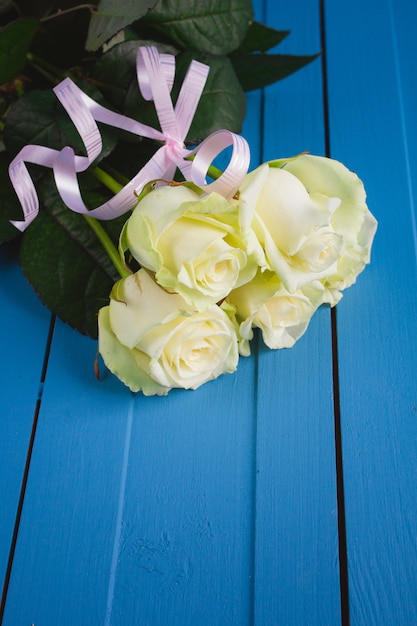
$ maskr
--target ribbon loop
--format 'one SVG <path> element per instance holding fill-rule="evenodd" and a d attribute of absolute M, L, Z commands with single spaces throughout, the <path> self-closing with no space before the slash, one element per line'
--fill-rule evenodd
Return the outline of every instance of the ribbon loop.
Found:
<path fill-rule="evenodd" d="M 170 96 L 175 76 L 175 56 L 159 53 L 155 47 L 140 47 L 137 53 L 137 77 L 140 90 L 145 100 L 153 100 L 160 124 L 159 130 L 107 109 L 88 96 L 68 78 L 54 88 L 54 92 L 79 132 L 85 146 L 86 156 L 76 155 L 71 147 L 65 146 L 60 151 L 37 145 L 26 145 L 9 165 L 9 176 L 22 206 L 25 220 L 10 222 L 22 232 L 35 218 L 40 208 L 36 190 L 25 163 L 29 162 L 53 169 L 57 189 L 63 201 L 71 210 L 104 220 L 118 217 L 133 207 L 137 201 L 136 196 L 149 181 L 161 179 L 172 179 L 178 166 L 186 180 L 190 180 L 208 192 L 215 191 L 229 198 L 235 194 L 249 167 L 249 147 L 244 138 L 227 130 L 214 132 L 193 150 L 188 150 L 184 143 L 206 83 L 209 67 L 196 61 L 192 61 L 184 78 L 175 107 Z M 163 144 L 153 156 L 115 196 L 95 209 L 89 210 L 83 202 L 76 174 L 86 170 L 102 151 L 102 139 L 96 121 L 145 137 L 159 141 Z M 224 149 L 231 146 L 232 154 L 228 167 L 218 179 L 211 183 L 206 182 L 207 173 L 212 162 Z"/>
<path fill-rule="evenodd" d="M 250 160 L 250 153 L 248 144 L 244 138 L 230 131 L 224 130 L 220 130 L 213 133 L 200 144 L 195 150 L 195 156 L 191 166 L 191 179 L 198 185 L 202 187 L 208 192 L 215 192 L 219 193 L 227 198 L 233 197 L 237 191 L 248 169 Z M 232 153 L 229 164 L 220 177 L 211 183 L 206 184 L 206 177 L 209 167 L 214 160 L 222 151 L 231 146 L 232 148 Z"/>
<path fill-rule="evenodd" d="M 138 48 L 137 55 L 137 74 L 139 86 L 145 99 L 154 101 L 162 131 L 165 138 L 173 138 L 179 141 L 178 130 L 175 113 L 170 95 L 170 90 L 166 80 L 162 69 L 162 65 L 159 53 L 155 47 L 145 48 Z"/>
<path fill-rule="evenodd" d="M 209 67 L 197 61 L 193 60 L 190 65 L 185 76 L 177 101 L 175 108 L 175 112 L 179 133 L 184 141 L 188 132 L 195 114 L 202 93 L 207 79 Z"/>
<path fill-rule="evenodd" d="M 82 171 L 88 168 L 88 167 L 100 153 L 102 149 L 102 142 L 100 133 L 94 118 L 89 109 L 80 98 L 78 93 L 73 87 L 74 85 L 71 80 L 67 78 L 58 85 L 53 91 L 67 112 L 83 140 L 87 153 L 87 158 L 78 158 L 78 164 L 77 171 Z"/>
<path fill-rule="evenodd" d="M 137 55 L 137 63 L 136 67 L 137 71 L 137 77 L 140 90 L 144 99 L 150 101 L 154 99 L 153 94 L 153 86 L 152 81 L 154 72 L 149 72 L 148 69 L 149 66 L 146 60 L 148 54 L 143 52 L 144 48 L 138 48 Z M 154 54 L 154 65 L 159 66 L 158 70 L 162 71 L 169 93 L 171 93 L 175 75 L 175 58 L 173 55 L 160 53 L 157 58 Z M 151 47 L 146 49 L 151 51 Z"/>

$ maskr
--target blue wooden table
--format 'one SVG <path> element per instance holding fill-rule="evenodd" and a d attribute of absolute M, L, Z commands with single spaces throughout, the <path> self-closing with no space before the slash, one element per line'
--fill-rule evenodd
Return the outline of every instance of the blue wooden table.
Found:
<path fill-rule="evenodd" d="M 417 624 L 417 290 L 415 193 L 417 188 L 417 4 L 411 0 L 326 0 L 322 9 L 318 0 L 256 1 L 256 18 L 275 28 L 293 31 L 278 51 L 302 54 L 323 50 L 323 57 L 295 75 L 260 92 L 250 92 L 244 133 L 252 147 L 252 164 L 309 150 L 339 159 L 364 179 L 370 208 L 379 222 L 371 264 L 332 312 L 325 306 L 315 315 L 308 331 L 292 350 L 269 351 L 260 343 L 252 356 L 241 360 L 236 375 L 224 376 L 194 392 L 172 391 L 166 399 L 135 396 L 109 374 L 98 383 L 92 370 L 97 344 L 52 318 L 29 289 L 13 258 L 1 251 L 0 562 L 2 626 L 287 626 L 314 625 L 411 626 Z"/>

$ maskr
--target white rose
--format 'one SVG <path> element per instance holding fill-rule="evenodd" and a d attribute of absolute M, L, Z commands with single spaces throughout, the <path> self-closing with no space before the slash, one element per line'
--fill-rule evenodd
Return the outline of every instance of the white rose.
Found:
<path fill-rule="evenodd" d="M 217 377 L 221 374 L 235 371 L 238 361 L 238 348 L 235 328 L 224 311 L 216 305 L 212 305 L 203 312 L 197 312 L 178 295 L 168 293 L 156 284 L 146 270 L 141 269 L 137 273 L 119 281 L 112 290 L 110 304 L 99 311 L 99 350 L 108 368 L 134 392 L 142 390 L 145 395 L 164 395 L 172 388 L 196 389 L 204 383 Z"/>
<path fill-rule="evenodd" d="M 127 222 L 121 239 L 123 248 L 128 249 L 141 266 L 155 272 L 155 280 L 167 290 L 181 294 L 186 301 L 200 310 L 223 299 L 231 289 L 251 279 L 257 271 L 257 263 L 253 255 L 247 253 L 247 243 L 239 222 L 239 204 L 235 201 L 229 201 L 215 192 L 202 197 L 186 186 L 161 186 L 147 194 L 138 204 Z"/>
<path fill-rule="evenodd" d="M 340 299 L 341 295 L 340 291 L 350 286 L 355 282 L 358 275 L 370 261 L 371 248 L 377 227 L 377 221 L 370 212 L 366 203 L 366 193 L 362 182 L 355 173 L 351 172 L 341 163 L 335 160 L 323 157 L 307 155 L 303 155 L 280 163 L 286 171 L 296 177 L 308 191 L 309 196 L 313 202 L 324 204 L 329 201 L 335 203 L 334 207 L 329 216 L 329 225 L 343 240 L 343 245 L 340 250 L 335 267 L 332 272 L 327 274 L 322 281 L 326 289 L 325 301 L 333 305 Z M 338 198 L 338 203 L 333 199 Z"/>
<path fill-rule="evenodd" d="M 249 342 L 253 336 L 253 327 L 260 327 L 264 342 L 270 349 L 290 348 L 305 332 L 313 314 L 323 301 L 324 289 L 320 281 L 311 282 L 308 286 L 291 293 L 284 287 L 276 274 L 268 271 L 257 275 L 251 282 L 231 292 L 226 302 L 233 307 L 239 328 L 240 342 L 239 348 L 242 355 L 247 356 L 250 352 Z"/>
<path fill-rule="evenodd" d="M 285 169 L 264 164 L 246 176 L 240 191 L 240 202 L 247 207 L 253 207 L 252 226 L 264 251 L 267 267 L 276 272 L 288 292 L 294 292 L 307 283 L 330 276 L 336 271 L 338 258 L 344 246 L 342 235 L 335 230 L 331 222 L 331 216 L 340 201 L 332 197 L 313 197 L 298 178 Z"/>

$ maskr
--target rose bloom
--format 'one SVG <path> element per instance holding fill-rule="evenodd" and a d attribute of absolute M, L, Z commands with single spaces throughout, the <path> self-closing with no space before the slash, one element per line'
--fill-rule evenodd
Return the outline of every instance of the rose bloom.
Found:
<path fill-rule="evenodd" d="M 263 339 L 266 345 L 272 349 L 290 348 L 305 332 L 312 316 L 323 301 L 324 288 L 320 281 L 313 282 L 291 294 L 284 286 L 276 274 L 266 271 L 258 274 L 251 282 L 231 292 L 226 301 L 233 308 L 239 328 L 240 341 L 239 349 L 242 356 L 248 356 L 250 352 L 249 342 L 253 336 L 253 327 L 257 327 L 261 330 Z"/>
<path fill-rule="evenodd" d="M 267 267 L 276 272 L 286 289 L 292 293 L 311 282 L 320 279 L 326 287 L 325 301 L 335 304 L 337 300 L 336 293 L 354 282 L 358 274 L 368 262 L 373 238 L 376 228 L 376 222 L 366 206 L 364 187 L 359 178 L 339 162 L 323 157 L 302 155 L 293 159 L 286 159 L 262 165 L 247 176 L 240 190 L 240 200 L 248 217 L 253 210 L 252 226 L 264 251 Z"/>
<path fill-rule="evenodd" d="M 250 280 L 256 274 L 257 262 L 247 251 L 247 241 L 239 223 L 239 204 L 235 201 L 229 201 L 216 193 L 201 196 L 185 185 L 158 187 L 142 198 L 127 221 L 121 240 L 125 249 L 129 249 L 134 258 L 144 267 L 154 272 L 156 281 L 167 290 L 178 293 L 194 307 L 203 310 L 206 306 L 221 301 L 233 288 Z"/>
<path fill-rule="evenodd" d="M 366 202 L 366 193 L 362 182 L 355 173 L 351 172 L 341 162 L 323 157 L 303 155 L 286 163 L 285 170 L 296 176 L 308 190 L 311 198 L 330 197 L 335 197 L 339 198 L 339 204 L 332 213 L 330 221 L 332 226 L 343 238 L 343 247 L 337 261 L 335 271 L 323 280 L 326 290 L 325 301 L 335 305 L 342 295 L 340 291 L 350 286 L 355 282 L 358 275 L 370 261 L 371 248 L 377 227 L 377 221 L 368 209 Z"/>
<path fill-rule="evenodd" d="M 235 328 L 224 311 L 216 305 L 212 305 L 203 312 L 194 311 L 178 294 L 169 294 L 157 284 L 145 269 L 118 281 L 113 288 L 110 297 L 110 305 L 99 310 L 99 351 L 107 367 L 134 392 L 141 390 L 145 395 L 166 395 L 171 388 L 195 389 L 207 381 L 217 378 L 220 374 L 234 372 L 238 362 L 238 346 Z"/>

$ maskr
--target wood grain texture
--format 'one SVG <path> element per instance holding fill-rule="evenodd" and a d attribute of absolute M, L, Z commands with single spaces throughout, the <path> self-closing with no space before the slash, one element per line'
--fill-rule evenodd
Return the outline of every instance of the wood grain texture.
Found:
<path fill-rule="evenodd" d="M 234 624 L 241 626 L 251 623 L 253 590 L 253 538 L 255 426 L 255 359 L 243 359 L 235 376 L 225 376 L 194 392 L 174 391 L 166 398 L 135 397 L 108 373 L 100 384 L 92 377 L 96 344 L 58 323 L 52 344 L 48 374 L 45 384 L 35 446 L 10 585 L 3 626 L 29 623 L 66 626 L 77 624 L 181 626 Z M 248 135 L 259 133 L 260 95 L 251 93 L 248 102 Z"/>
<path fill-rule="evenodd" d="M 1 274 L 0 307 L 1 314 L 0 335 L 1 354 L 0 359 L 0 431 L 1 435 L 0 456 L 0 584 L 2 589 L 12 542 L 13 533 L 33 423 L 40 390 L 40 382 L 51 315 L 40 303 L 23 277 L 11 248 L 0 249 L 0 270 Z"/>
<path fill-rule="evenodd" d="M 414 2 L 326 2 L 331 147 L 332 155 L 355 169 L 365 182 L 370 207 L 379 221 L 371 265 L 338 306 L 341 405 L 343 436 L 351 621 L 353 625 L 417 624 L 417 490 L 415 477 L 417 468 L 417 388 L 415 374 L 416 321 L 417 317 L 415 248 L 416 122 L 415 68 L 417 59 L 413 33 L 417 16 Z M 343 20 L 343 28 L 334 27 L 338 20 Z"/>
<path fill-rule="evenodd" d="M 134 397 L 108 374 L 100 385 L 93 378 L 94 342 L 81 337 L 63 325 L 57 324 L 51 351 L 3 626 L 28 623 L 67 626 L 79 623 L 111 625 L 166 626 L 338 623 L 339 607 L 330 334 L 328 310 L 319 311 L 308 334 L 294 350 L 279 354 L 260 349 L 260 354 L 241 361 L 237 375 L 224 377 L 194 393 L 174 392 L 166 399 Z M 297 153 L 307 147 L 320 154 L 323 148 L 320 66 L 305 69 L 305 81 L 296 76 L 266 94 L 264 112 L 261 93 L 249 94 L 245 132 L 252 149 L 252 168 L 263 159 Z M 309 17 L 292 39 L 302 53 L 308 41 L 313 53 L 318 47 L 318 11 L 303 3 L 297 7 Z M 267 21 L 278 28 L 297 26 L 300 16 L 294 8 L 287 13 L 287 24 L 282 23 L 272 2 Z M 261 18 L 261 3 L 256 3 L 257 15 Z"/>
<path fill-rule="evenodd" d="M 292 349 L 274 352 L 262 347 L 259 354 L 258 377 L 257 482 L 256 554 L 255 577 L 256 582 L 255 623 L 260 626 L 267 624 L 301 625 L 306 624 L 339 624 L 340 617 L 335 453 L 332 381 L 331 329 L 329 308 L 323 308 L 314 317 L 307 332 Z M 318 155 L 324 153 L 324 127 L 321 64 L 319 60 L 300 72 L 265 90 L 263 160 L 295 155 L 307 149 Z M 287 3 L 268 2 L 265 20 L 269 26 L 292 31 L 285 44 L 280 45 L 277 51 L 296 54 L 320 51 L 320 27 L 319 2 L 299 2 Z"/>
<path fill-rule="evenodd" d="M 92 376 L 94 345 L 63 327 L 58 327 L 51 354 L 50 373 L 44 394 L 41 415 L 5 615 L 4 624 L 26 623 L 61 624 L 87 623 L 116 624 L 143 624 L 246 623 L 250 581 L 250 515 L 252 495 L 247 479 L 251 473 L 253 365 L 250 359 L 243 363 L 238 377 L 224 377 L 195 394 L 178 392 L 165 399 L 132 398 L 112 377 L 97 385 Z"/>
<path fill-rule="evenodd" d="M 4 577 L 37 398 L 42 390 L 38 425 L 2 626 L 93 626 L 317 626 L 341 624 L 333 407 L 331 331 L 329 309 L 323 308 L 315 315 L 305 336 L 290 350 L 273 352 L 255 344 L 252 357 L 241 360 L 237 374 L 223 377 L 194 392 L 173 391 L 166 399 L 134 396 L 109 373 L 98 383 L 92 369 L 97 345 L 59 322 L 55 329 L 45 384 L 39 387 L 50 319 L 17 270 L 3 254 L 1 272 L 1 446 L 0 575 Z M 417 168 L 417 90 L 415 86 L 417 9 L 412 2 L 325 0 L 326 51 L 331 155 L 357 171 L 366 184 L 370 208 L 380 222 L 371 264 L 337 306 L 337 321 L 351 626 L 414 626 L 417 622 L 417 466 L 417 386 L 415 382 L 417 299 L 415 188 Z M 262 161 L 307 150 L 323 155 L 325 149 L 322 63 L 318 61 L 262 93 L 249 93 L 244 134 L 252 145 L 252 168 Z M 319 1 L 255 2 L 257 20 L 292 32 L 278 52 L 314 53 L 321 47 Z"/>

